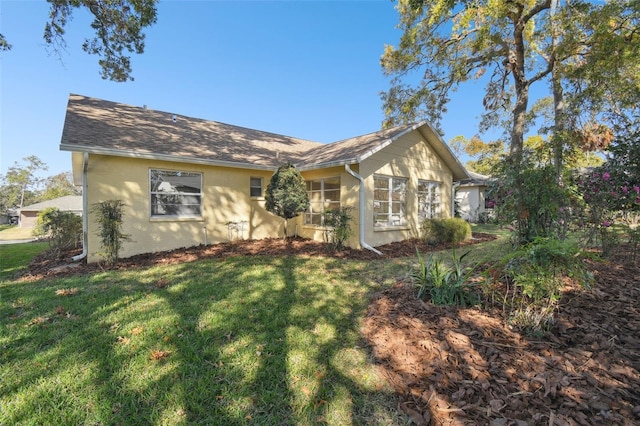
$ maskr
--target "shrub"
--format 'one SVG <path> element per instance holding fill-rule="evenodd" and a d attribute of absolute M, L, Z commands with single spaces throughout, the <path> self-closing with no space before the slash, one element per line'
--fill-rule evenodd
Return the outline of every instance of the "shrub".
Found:
<path fill-rule="evenodd" d="M 129 240 L 129 235 L 122 233 L 123 215 L 123 209 L 124 205 L 121 200 L 109 200 L 93 204 L 92 212 L 97 215 L 97 220 L 99 227 L 98 235 L 100 236 L 103 255 L 108 264 L 115 264 L 119 257 L 119 253 L 123 242 Z"/>
<path fill-rule="evenodd" d="M 299 171 L 292 164 L 287 164 L 280 166 L 271 178 L 266 190 L 265 197 L 265 206 L 266 210 L 283 218 L 285 222 L 284 236 L 287 237 L 287 220 L 297 216 L 306 210 L 309 206 L 309 199 L 306 190 L 305 182 Z"/>
<path fill-rule="evenodd" d="M 343 248 L 346 241 L 353 233 L 351 226 L 351 221 L 353 220 L 352 211 L 352 207 L 342 207 L 325 211 L 324 215 L 325 237 L 333 249 L 335 250 Z"/>
<path fill-rule="evenodd" d="M 538 335 L 547 332 L 553 323 L 553 313 L 560 297 L 565 278 L 570 277 L 575 279 L 585 286 L 592 284 L 593 277 L 584 264 L 584 255 L 575 243 L 554 238 L 538 238 L 521 248 L 505 259 L 504 272 L 508 280 L 514 284 L 514 292 L 511 298 L 513 304 L 510 308 L 510 323 L 529 334 Z"/>
<path fill-rule="evenodd" d="M 501 223 L 515 224 L 517 245 L 525 245 L 534 241 L 536 237 L 555 237 L 562 238 L 566 236 L 568 221 L 571 217 L 567 215 L 578 201 L 575 187 L 568 182 L 563 185 L 558 184 L 555 169 L 550 165 L 541 166 L 530 158 L 516 167 L 511 162 L 502 162 L 501 168 L 491 186 L 488 196 L 497 202 L 494 210 L 497 220 Z"/>
<path fill-rule="evenodd" d="M 56 208 L 52 207 L 40 211 L 37 218 L 36 225 L 33 231 L 33 235 L 42 238 L 48 238 L 50 247 L 55 254 L 59 254 L 63 250 L 76 247 L 82 238 L 82 218 L 74 213 L 67 211 L 62 211 Z"/>
<path fill-rule="evenodd" d="M 459 218 L 450 218 L 446 219 L 428 219 L 423 222 L 422 227 L 422 235 L 424 240 L 429 244 L 452 243 L 457 243 L 471 238 L 472 233 L 470 224 L 464 220 Z"/>
<path fill-rule="evenodd" d="M 476 304 L 477 300 L 472 290 L 473 285 L 468 282 L 473 268 L 462 268 L 462 260 L 467 256 L 469 251 L 457 258 L 453 249 L 452 258 L 452 264 L 448 265 L 443 261 L 436 258 L 431 253 L 425 261 L 418 250 L 417 255 L 419 264 L 417 269 L 412 272 L 411 276 L 415 283 L 419 288 L 417 297 L 423 301 L 428 295 L 433 304 L 440 305 L 459 305 L 464 306 Z"/>

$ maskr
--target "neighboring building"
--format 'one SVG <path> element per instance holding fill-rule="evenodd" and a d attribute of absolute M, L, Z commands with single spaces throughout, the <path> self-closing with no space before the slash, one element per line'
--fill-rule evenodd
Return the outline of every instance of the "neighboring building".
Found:
<path fill-rule="evenodd" d="M 433 216 L 450 217 L 452 213 L 452 181 L 469 178 L 466 171 L 428 123 L 406 125 L 328 144 L 323 144 L 281 135 L 76 95 L 70 95 L 60 149 L 71 152 L 75 184 L 82 184 L 85 207 L 110 199 L 119 199 L 125 203 L 124 233 L 131 235 L 122 250 L 122 256 L 225 241 L 234 238 L 258 239 L 283 235 L 283 220 L 265 210 L 264 193 L 272 175 L 279 166 L 288 162 L 296 166 L 306 181 L 311 204 L 307 212 L 289 222 L 288 234 L 323 240 L 322 214 L 327 208 L 349 206 L 354 208 L 354 235 L 347 243 L 353 247 L 369 248 L 418 236 L 421 219 Z M 89 262 L 97 261 L 100 249 L 95 218 L 89 214 L 86 248 Z"/>
<path fill-rule="evenodd" d="M 458 211 L 461 218 L 473 223 L 480 221 L 484 218 L 491 217 L 493 213 L 493 205 L 492 200 L 488 199 L 486 195 L 490 177 L 475 172 L 467 171 L 469 178 L 461 180 L 456 183 L 456 188 L 455 192 Z"/>
<path fill-rule="evenodd" d="M 19 210 L 15 209 L 8 209 L 5 213 L 0 215 L 0 224 L 4 224 L 17 225 L 19 222 Z"/>
<path fill-rule="evenodd" d="M 19 227 L 24 228 L 31 228 L 35 226 L 39 212 L 47 208 L 56 208 L 62 211 L 70 211 L 82 217 L 83 211 L 83 205 L 82 196 L 65 196 L 22 207 L 19 211 Z"/>

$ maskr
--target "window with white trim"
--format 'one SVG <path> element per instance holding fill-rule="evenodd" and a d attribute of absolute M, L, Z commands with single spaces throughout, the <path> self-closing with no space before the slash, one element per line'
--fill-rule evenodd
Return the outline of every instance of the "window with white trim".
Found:
<path fill-rule="evenodd" d="M 442 183 L 434 181 L 418 180 L 418 216 L 419 222 L 429 219 L 440 218 L 442 213 L 442 206 L 441 193 Z"/>
<path fill-rule="evenodd" d="M 374 175 L 374 197 L 373 201 L 374 227 L 407 226 L 407 204 L 406 199 L 408 180 L 407 178 Z"/>
<path fill-rule="evenodd" d="M 257 177 L 251 177 L 250 180 L 250 196 L 253 197 L 262 197 L 263 195 L 263 178 Z"/>
<path fill-rule="evenodd" d="M 194 172 L 174 171 L 150 169 L 150 191 L 151 217 L 200 217 L 202 213 L 202 174 Z"/>
<path fill-rule="evenodd" d="M 307 180 L 306 185 L 307 193 L 309 197 L 309 207 L 304 215 L 304 224 L 322 226 L 324 222 L 324 211 L 331 210 L 340 208 L 340 177 L 331 177 L 313 180 Z"/>

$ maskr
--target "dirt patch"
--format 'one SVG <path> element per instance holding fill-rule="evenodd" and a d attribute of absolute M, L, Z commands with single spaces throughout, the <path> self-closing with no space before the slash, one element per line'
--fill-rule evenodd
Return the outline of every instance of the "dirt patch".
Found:
<path fill-rule="evenodd" d="M 607 262 L 593 264 L 596 282 L 592 289 L 567 288 L 561 301 L 555 328 L 549 338 L 537 340 L 528 339 L 509 328 L 501 312 L 489 312 L 476 308 L 439 307 L 416 300 L 416 289 L 404 282 L 380 293 L 372 302 L 362 330 L 384 374 L 402 399 L 400 407 L 418 425 L 639 425 L 640 419 L 640 267 L 627 258 L 620 257 Z"/>
<path fill-rule="evenodd" d="M 55 257 L 45 252 L 33 260 L 26 271 L 24 279 L 38 279 L 49 276 L 73 275 L 91 273 L 107 270 L 122 270 L 160 265 L 185 263 L 201 259 L 237 256 L 269 255 L 280 256 L 296 255 L 301 256 L 320 256 L 344 259 L 365 260 L 385 259 L 412 256 L 416 255 L 416 248 L 423 252 L 445 250 L 451 247 L 450 245 L 427 245 L 422 240 L 414 239 L 388 244 L 377 248 L 384 254 L 380 255 L 368 250 L 346 249 L 337 251 L 331 250 L 326 243 L 300 238 L 290 238 L 285 240 L 280 238 L 257 240 L 242 240 L 205 246 L 204 245 L 188 248 L 138 255 L 120 260 L 116 265 L 108 266 L 96 263 L 88 264 L 84 261 L 78 262 L 74 268 L 67 267 L 72 256 L 79 254 L 81 250 L 72 250 Z M 459 246 L 471 245 L 496 239 L 495 235 L 480 233 L 474 233 L 472 239 L 462 242 Z"/>

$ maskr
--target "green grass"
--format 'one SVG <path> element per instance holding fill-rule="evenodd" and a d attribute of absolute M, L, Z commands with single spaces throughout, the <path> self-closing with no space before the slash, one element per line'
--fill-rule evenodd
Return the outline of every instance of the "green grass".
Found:
<path fill-rule="evenodd" d="M 0 281 L 11 278 L 24 270 L 32 258 L 44 251 L 49 247 L 48 243 L 44 242 L 38 243 L 22 243 L 16 244 L 0 245 Z"/>
<path fill-rule="evenodd" d="M 34 238 L 33 234 L 33 228 L 23 228 L 13 225 L 3 225 L 0 229 L 0 241 L 7 240 L 31 240 Z"/>
<path fill-rule="evenodd" d="M 330 259 L 286 257 L 238 257 L 225 260 L 206 260 L 179 265 L 30 282 L 0 281 L 0 424 L 303 424 L 406 424 L 397 411 L 395 398 L 375 369 L 360 339 L 359 325 L 371 292 L 394 281 L 401 263 L 343 261 Z"/>
<path fill-rule="evenodd" d="M 29 244 L 0 246 L 3 265 L 0 286 L 0 424 L 153 424 L 164 425 L 199 424 L 216 425 L 409 424 L 397 410 L 396 398 L 376 369 L 359 331 L 371 293 L 406 278 L 416 258 L 369 262 L 299 257 L 236 257 L 223 260 L 215 259 L 129 271 L 111 271 L 91 275 L 26 282 L 7 278 L 21 268 L 21 263 L 47 245 Z M 503 239 L 473 247 L 471 257 L 500 253 L 508 239 Z"/>
<path fill-rule="evenodd" d="M 487 233 L 497 235 L 502 238 L 510 238 L 511 232 L 506 225 L 486 224 L 471 224 L 472 228 L 472 232 Z"/>

